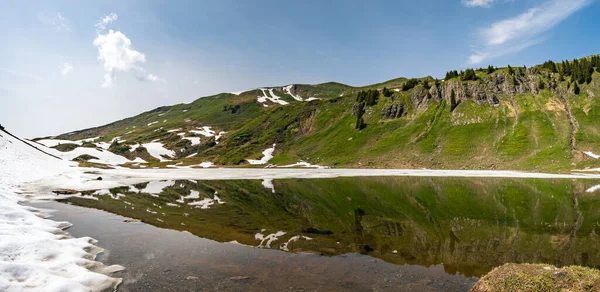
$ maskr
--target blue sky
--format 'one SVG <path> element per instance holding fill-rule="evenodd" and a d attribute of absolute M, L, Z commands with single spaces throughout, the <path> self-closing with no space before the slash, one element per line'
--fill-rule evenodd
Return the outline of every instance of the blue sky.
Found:
<path fill-rule="evenodd" d="M 600 53 L 599 23 L 600 5 L 594 0 L 461 0 L 381 1 L 324 0 L 286 1 L 276 0 L 252 1 L 238 0 L 198 1 L 0 1 L 0 33 L 3 39 L 0 48 L 0 122 L 15 133 L 29 137 L 51 135 L 104 124 L 164 105 L 189 102 L 199 97 L 224 92 L 295 83 L 316 83 L 336 81 L 352 85 L 366 85 L 402 76 L 415 77 L 430 75 L 441 78 L 447 70 L 474 67 L 539 64 L 548 59 L 562 60 Z"/>

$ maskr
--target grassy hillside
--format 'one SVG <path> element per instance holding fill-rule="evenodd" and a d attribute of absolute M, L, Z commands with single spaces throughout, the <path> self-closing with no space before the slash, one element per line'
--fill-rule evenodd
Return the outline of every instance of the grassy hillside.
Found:
<path fill-rule="evenodd" d="M 207 161 L 229 166 L 245 166 L 247 159 L 260 159 L 263 150 L 276 143 L 275 156 L 269 163 L 283 165 L 303 160 L 315 164 L 342 167 L 469 169 L 510 169 L 558 172 L 597 166 L 599 162 L 583 152 L 600 153 L 600 104 L 595 97 L 600 94 L 600 77 L 595 61 L 585 63 L 583 59 L 552 67 L 546 64 L 530 68 L 497 68 L 476 70 L 438 80 L 429 77 L 418 79 L 400 78 L 364 87 L 353 87 L 337 83 L 280 87 L 247 91 L 237 95 L 227 93 L 201 98 L 191 103 L 158 108 L 108 125 L 61 135 L 57 138 L 74 140 L 99 136 L 101 141 L 126 140 L 121 143 L 128 146 L 160 140 L 166 147 L 179 153 L 198 153 L 193 157 L 179 155 L 174 158 L 175 163 L 191 164 Z M 191 145 L 173 130 L 188 131 L 209 125 L 215 132 L 227 131 L 220 140 L 201 138 L 201 145 Z M 365 106 L 361 115 L 366 127 L 357 130 L 358 92 L 370 89 L 380 92 L 377 102 Z M 264 92 L 271 98 L 280 99 L 282 104 L 268 100 L 262 104 L 258 99 Z M 585 68 L 584 63 L 591 67 L 583 73 L 567 67 Z M 153 166 L 164 166 L 173 162 L 153 162 Z M 124 148 L 119 154 L 134 156 Z"/>

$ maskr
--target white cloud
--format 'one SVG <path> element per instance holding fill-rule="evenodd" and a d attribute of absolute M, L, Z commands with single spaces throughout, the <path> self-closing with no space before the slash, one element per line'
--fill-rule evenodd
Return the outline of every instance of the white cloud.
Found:
<path fill-rule="evenodd" d="M 37 19 L 45 25 L 53 28 L 59 31 L 70 31 L 71 29 L 69 25 L 68 26 L 68 21 L 65 17 L 64 18 L 60 12 L 58 13 L 41 12 L 37 14 Z"/>
<path fill-rule="evenodd" d="M 67 75 L 69 73 L 73 70 L 73 66 L 71 64 L 67 62 L 63 62 L 58 66 L 59 70 L 63 76 Z"/>
<path fill-rule="evenodd" d="M 105 34 L 99 33 L 93 43 L 98 49 L 99 54 L 98 59 L 103 62 L 104 72 L 104 82 L 101 86 L 107 88 L 112 86 L 114 77 L 116 71 L 129 72 L 134 72 L 137 78 L 141 80 L 158 81 L 158 77 L 152 74 L 147 73 L 140 65 L 147 60 L 144 54 L 131 48 L 131 40 L 125 35 L 119 31 L 110 30 Z"/>
<path fill-rule="evenodd" d="M 528 47 L 546 40 L 539 35 L 546 32 L 568 17 L 585 6 L 593 0 L 550 0 L 517 16 L 499 21 L 485 28 L 479 29 L 479 39 L 481 48 L 472 54 L 469 58 L 470 64 L 478 64 L 488 59 L 512 53 L 518 52 Z"/>
<path fill-rule="evenodd" d="M 106 25 L 111 23 L 117 20 L 118 19 L 118 15 L 115 13 L 110 13 L 109 15 L 105 15 L 101 20 L 100 22 L 95 25 L 99 30 L 103 30 L 106 29 Z"/>
<path fill-rule="evenodd" d="M 495 0 L 462 0 L 462 4 L 468 7 L 490 7 L 491 3 L 495 2 Z"/>

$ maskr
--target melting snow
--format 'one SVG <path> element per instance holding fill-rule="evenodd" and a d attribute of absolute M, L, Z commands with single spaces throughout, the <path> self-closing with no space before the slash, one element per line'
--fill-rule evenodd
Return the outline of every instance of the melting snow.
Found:
<path fill-rule="evenodd" d="M 152 142 L 150 143 L 143 144 L 143 147 L 145 147 L 150 155 L 154 157 L 159 159 L 161 161 L 170 161 L 170 159 L 167 159 L 161 156 L 164 155 L 171 157 L 175 155 L 175 152 L 171 150 L 164 148 L 163 144 L 158 142 Z"/>
<path fill-rule="evenodd" d="M 592 193 L 600 189 L 600 185 L 597 185 L 593 186 L 587 189 L 586 192 L 591 193 Z"/>
<path fill-rule="evenodd" d="M 57 139 L 45 139 L 36 141 L 38 143 L 43 145 L 47 147 L 54 147 L 61 144 L 73 144 L 82 145 L 82 142 L 80 141 L 63 140 Z"/>
<path fill-rule="evenodd" d="M 296 100 L 299 101 L 303 101 L 303 98 L 299 96 L 295 95 L 291 93 L 291 89 L 293 86 L 294 85 L 289 85 L 284 87 L 283 86 L 283 91 L 287 94 L 291 96 Z"/>
<path fill-rule="evenodd" d="M 78 147 L 71 151 L 67 152 L 62 152 L 52 148 L 42 148 L 42 150 L 68 161 L 85 154 L 93 156 L 99 159 L 90 159 L 89 162 L 113 165 L 123 164 L 131 161 L 124 157 L 103 149 L 104 150 L 99 150 L 95 148 L 83 147 Z"/>
<path fill-rule="evenodd" d="M 155 122 L 148 123 L 147 126 L 153 126 L 151 125 L 156 124 L 159 122 L 157 121 L 153 121 Z"/>
<path fill-rule="evenodd" d="M 298 236 L 294 236 L 291 238 L 286 242 L 280 246 L 280 249 L 289 252 L 288 245 L 293 242 L 300 240 L 298 239 L 312 240 L 312 238 L 304 236 L 300 236 L 296 235 Z"/>
<path fill-rule="evenodd" d="M 287 168 L 298 167 L 311 168 L 315 168 L 324 169 L 329 167 L 327 167 L 318 165 L 314 165 L 304 161 L 303 161 L 296 162 L 298 163 L 282 166 L 278 166 L 276 167 Z"/>
<path fill-rule="evenodd" d="M 250 90 L 243 90 L 245 91 L 231 92 L 227 92 L 230 94 L 239 95 L 245 92 L 250 91 Z M 250 89 L 252 90 L 254 89 Z"/>
<path fill-rule="evenodd" d="M 597 155 L 590 151 L 587 151 L 583 153 L 586 154 L 586 155 L 595 159 L 596 159 L 600 158 L 600 155 Z"/>
<path fill-rule="evenodd" d="M 210 162 L 203 162 L 198 165 L 203 168 L 208 168 L 214 166 L 214 163 Z"/>
<path fill-rule="evenodd" d="M 281 236 L 285 235 L 286 233 L 282 231 L 278 231 L 278 232 L 270 234 L 266 236 L 260 233 L 255 234 L 255 239 L 261 241 L 258 247 L 261 248 L 263 247 L 270 248 L 271 243 L 277 240 Z"/>
<path fill-rule="evenodd" d="M 199 128 L 202 130 L 190 130 L 190 132 L 208 137 L 216 136 L 215 135 L 215 131 L 211 130 L 211 127 L 207 126 L 203 126 L 205 127 Z"/>
<path fill-rule="evenodd" d="M 279 103 L 277 104 L 285 105 L 289 104 L 289 103 L 285 101 L 280 99 L 281 98 L 273 93 L 273 89 L 268 89 L 269 94 L 270 93 L 272 97 L 270 97 L 268 93 L 264 90 L 267 90 L 267 89 L 262 88 L 260 89 L 263 95 L 258 97 L 257 100 L 260 103 L 264 105 L 262 106 L 269 107 L 266 103 L 267 99 L 268 100 L 274 103 Z"/>
<path fill-rule="evenodd" d="M 262 152 L 263 156 L 260 160 L 248 160 L 249 163 L 253 165 L 255 165 L 266 164 L 269 160 L 273 158 L 273 153 L 275 149 L 276 144 L 273 144 L 273 147 L 267 149 Z"/>
<path fill-rule="evenodd" d="M 94 267 L 109 273 L 124 269 L 119 266 L 104 267 L 92 259 L 103 250 L 95 246 L 96 241 L 90 237 L 71 238 L 62 230 L 72 225 L 67 222 L 58 222 L 46 219 L 41 210 L 23 206 L 18 203 L 25 198 L 16 193 L 18 185 L 35 180 L 52 177 L 74 171 L 71 167 L 73 163 L 62 161 L 45 154 L 0 131 L 0 290 L 7 291 L 89 291 L 112 290 L 122 281 L 101 274 L 89 271 L 84 267 Z"/>
<path fill-rule="evenodd" d="M 183 137 L 183 138 L 188 140 L 191 141 L 192 145 L 193 146 L 201 144 L 199 143 L 201 142 L 199 137 Z"/>

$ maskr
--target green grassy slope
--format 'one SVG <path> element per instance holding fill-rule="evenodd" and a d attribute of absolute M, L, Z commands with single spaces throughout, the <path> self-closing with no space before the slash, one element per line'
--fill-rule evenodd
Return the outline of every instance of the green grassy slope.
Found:
<path fill-rule="evenodd" d="M 364 87 L 353 87 L 333 82 L 314 85 L 294 85 L 292 91 L 303 98 L 316 97 L 320 100 L 297 101 L 281 87 L 273 88 L 274 93 L 289 104 L 283 105 L 267 102 L 265 107 L 255 99 L 263 94 L 259 89 L 236 95 L 227 93 L 201 98 L 191 103 L 163 107 L 101 127 L 79 131 L 59 136 L 62 139 L 78 139 L 98 136 L 107 143 L 117 136 L 129 145 L 160 139 L 169 148 L 184 153 L 198 153 L 197 157 L 176 159 L 185 164 L 209 161 L 228 166 L 247 165 L 245 159 L 259 159 L 263 150 L 276 143 L 275 157 L 269 162 L 277 164 L 293 163 L 303 160 L 313 163 L 335 167 L 419 168 L 508 169 L 559 172 L 579 168 L 596 166 L 598 161 L 583 154 L 586 150 L 600 154 L 600 102 L 594 97 L 600 95 L 600 73 L 594 72 L 590 83 L 579 84 L 580 94 L 574 94 L 569 77 L 561 80 L 558 75 L 540 67 L 526 69 L 520 68 L 511 74 L 507 68 L 501 68 L 490 74 L 482 70 L 476 71 L 477 80 L 463 81 L 458 77 L 443 81 L 427 78 L 417 79 L 418 85 L 405 91 L 400 88 L 409 80 L 400 78 Z M 380 95 L 376 105 L 367 106 L 363 117 L 367 127 L 361 130 L 356 129 L 356 95 L 360 90 L 373 89 L 381 91 L 385 87 L 392 89 L 391 97 Z M 214 131 L 227 131 L 218 144 L 209 139 L 202 139 L 202 145 L 192 147 L 175 134 L 167 131 L 174 129 L 190 130 L 209 125 Z M 392 105 L 403 105 L 404 115 L 389 119 L 383 114 Z M 453 109 L 450 98 L 450 90 L 456 91 L 457 107 Z M 537 87 L 540 82 L 545 85 L 543 89 Z"/>

